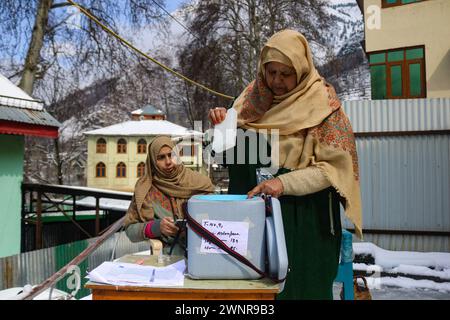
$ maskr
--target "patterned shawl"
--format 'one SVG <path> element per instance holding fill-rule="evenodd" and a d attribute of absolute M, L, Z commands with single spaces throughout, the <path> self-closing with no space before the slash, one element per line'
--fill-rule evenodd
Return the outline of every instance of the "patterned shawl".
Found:
<path fill-rule="evenodd" d="M 304 36 L 294 30 L 284 30 L 272 36 L 264 47 L 261 52 L 257 78 L 246 88 L 236 100 L 233 105 L 238 113 L 238 127 L 254 130 L 265 129 L 269 130 L 274 129 L 279 130 L 279 149 L 278 160 L 274 155 L 272 160 L 280 167 L 296 170 L 312 166 L 318 167 L 340 195 L 347 216 L 355 226 L 356 234 L 362 239 L 362 218 L 358 163 L 355 140 L 351 125 L 332 86 L 326 83 L 315 68 L 312 59 L 310 48 Z M 267 55 L 278 56 L 271 54 L 274 50 L 281 52 L 296 70 L 297 76 L 297 87 L 282 96 L 274 96 L 271 90 L 267 87 L 264 77 L 264 63 L 271 61 L 277 61 L 281 59 L 267 59 Z"/>

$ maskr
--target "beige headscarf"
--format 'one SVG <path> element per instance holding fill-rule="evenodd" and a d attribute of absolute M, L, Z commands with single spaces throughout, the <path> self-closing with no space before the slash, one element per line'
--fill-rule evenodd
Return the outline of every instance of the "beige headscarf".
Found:
<path fill-rule="evenodd" d="M 279 153 L 278 166 L 294 170 L 303 169 L 309 166 L 315 166 L 321 170 L 325 176 L 342 197 L 346 215 L 354 223 L 357 235 L 362 238 L 362 221 L 358 166 L 355 141 L 351 125 L 341 106 L 340 102 L 332 86 L 326 83 L 314 66 L 310 49 L 306 39 L 298 32 L 291 30 L 284 30 L 272 36 L 261 51 L 257 78 L 242 93 L 236 100 L 233 106 L 238 112 L 238 127 L 254 130 L 267 129 L 279 129 Z M 276 61 L 295 68 L 297 76 L 297 85 L 294 89 L 282 96 L 275 96 L 267 86 L 264 77 L 264 63 Z"/>
<path fill-rule="evenodd" d="M 265 108 L 264 114 L 256 120 L 248 117 L 240 117 L 238 121 L 239 127 L 259 129 L 266 128 L 269 123 L 271 128 L 280 130 L 280 135 L 288 135 L 319 124 L 332 112 L 328 106 L 328 93 L 323 80 L 314 66 L 310 49 L 305 37 L 296 31 L 287 30 L 277 33 L 269 39 L 261 52 L 258 71 L 258 80 L 253 81 L 236 100 L 233 107 L 242 112 L 243 105 L 254 104 L 252 97 L 252 89 L 260 89 L 265 97 L 265 104 L 259 103 L 259 107 Z M 294 89 L 282 96 L 274 96 L 265 85 L 264 75 L 265 71 L 264 64 L 271 61 L 282 62 L 287 59 L 297 72 L 297 85 Z M 265 57 L 276 56 L 271 59 Z M 285 57 L 280 59 L 280 54 Z"/>
<path fill-rule="evenodd" d="M 146 171 L 143 177 L 138 180 L 136 184 L 132 202 L 127 213 L 128 217 L 127 221 L 147 221 L 153 218 L 153 211 L 145 212 L 142 211 L 143 204 L 152 186 L 154 186 L 167 196 L 175 198 L 179 211 L 181 208 L 181 203 L 185 201 L 195 194 L 205 194 L 214 192 L 214 187 L 210 179 L 206 176 L 187 168 L 182 164 L 178 164 L 173 172 L 169 175 L 166 174 L 157 167 L 156 162 L 156 158 L 162 147 L 167 146 L 174 150 L 175 146 L 170 137 L 164 136 L 159 136 L 152 141 L 148 149 L 148 153 L 146 163 Z M 137 217 L 130 217 L 137 214 L 140 219 L 136 219 Z"/>

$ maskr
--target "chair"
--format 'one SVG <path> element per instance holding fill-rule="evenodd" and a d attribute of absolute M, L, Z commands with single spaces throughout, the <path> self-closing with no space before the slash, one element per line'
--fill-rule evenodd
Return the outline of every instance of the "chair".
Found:
<path fill-rule="evenodd" d="M 352 234 L 346 230 L 342 230 L 342 236 L 340 256 L 340 262 L 338 268 L 338 272 L 334 282 L 339 282 L 343 284 L 343 300 L 354 300 L 353 277 L 353 271 L 352 238 Z"/>

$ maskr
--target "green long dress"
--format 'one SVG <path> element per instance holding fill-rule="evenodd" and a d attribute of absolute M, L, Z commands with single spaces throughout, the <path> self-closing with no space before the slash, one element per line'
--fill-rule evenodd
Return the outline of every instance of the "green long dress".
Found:
<path fill-rule="evenodd" d="M 333 299 L 332 286 L 337 273 L 339 259 L 341 236 L 342 232 L 341 225 L 338 193 L 331 187 L 316 193 L 303 196 L 283 196 L 279 198 L 281 205 L 286 243 L 288 253 L 289 269 L 284 290 L 277 298 L 282 299 Z M 256 168 L 261 167 L 261 163 L 248 164 L 248 140 L 245 147 L 246 153 L 246 164 L 228 164 L 229 176 L 230 180 L 228 194 L 245 194 L 256 186 Z M 289 172 L 289 170 L 281 168 L 276 175 Z"/>

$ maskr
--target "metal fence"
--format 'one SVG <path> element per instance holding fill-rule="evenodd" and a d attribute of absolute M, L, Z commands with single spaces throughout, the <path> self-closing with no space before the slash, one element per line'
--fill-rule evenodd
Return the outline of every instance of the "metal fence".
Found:
<path fill-rule="evenodd" d="M 343 106 L 346 113 L 350 119 L 355 133 L 359 133 L 406 132 L 416 132 L 446 130 L 450 130 L 450 98 L 430 98 L 428 99 L 407 99 L 385 100 L 360 100 L 344 101 Z"/>
<path fill-rule="evenodd" d="M 366 230 L 364 240 L 372 242 L 385 249 L 392 250 L 423 251 L 450 251 L 450 98 L 428 99 L 363 101 L 349 101 L 344 103 L 344 108 L 352 123 L 355 133 L 359 160 L 362 203 L 363 211 L 363 229 Z M 344 220 L 344 227 L 352 229 L 348 221 Z"/>
<path fill-rule="evenodd" d="M 24 253 L 8 257 L 0 258 L 0 290 L 16 287 L 22 287 L 28 284 L 33 285 L 40 284 L 72 260 L 98 238 L 92 238 L 90 239 L 78 241 L 63 245 Z M 84 288 L 84 284 L 88 281 L 85 277 L 88 271 L 94 269 L 102 263 L 125 255 L 142 251 L 149 250 L 149 242 L 132 243 L 123 232 L 118 232 L 108 239 L 98 248 L 83 262 L 79 266 L 81 273 L 81 288 L 75 297 L 81 298 L 90 294 L 89 290 Z M 67 276 L 62 279 L 57 283 L 56 288 L 67 292 L 73 291 L 67 285 Z"/>

